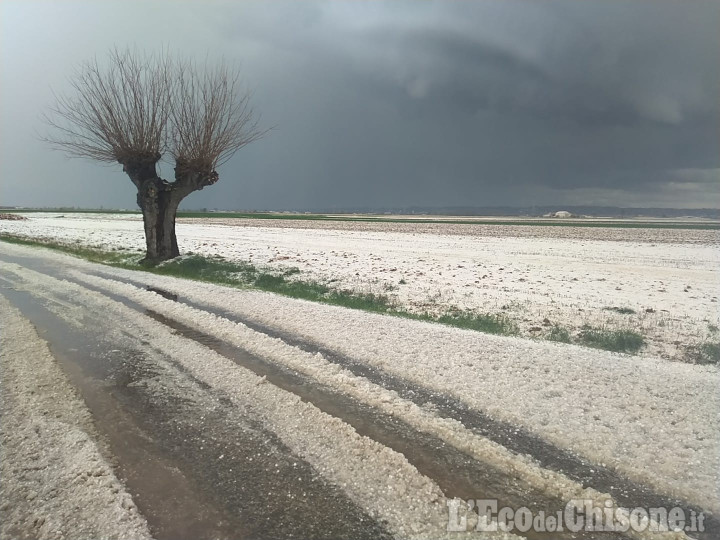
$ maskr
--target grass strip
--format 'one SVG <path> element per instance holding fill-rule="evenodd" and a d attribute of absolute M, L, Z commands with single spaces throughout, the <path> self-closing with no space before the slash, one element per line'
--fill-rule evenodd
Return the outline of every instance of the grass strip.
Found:
<path fill-rule="evenodd" d="M 298 269 L 289 269 L 282 272 L 260 268 L 252 263 L 229 261 L 221 257 L 207 257 L 195 254 L 190 254 L 155 265 L 146 265 L 141 262 L 143 256 L 142 252 L 110 251 L 59 243 L 45 239 L 31 239 L 9 235 L 0 235 L 0 240 L 13 244 L 46 248 L 75 256 L 93 262 L 120 268 L 134 270 L 234 287 L 255 289 L 280 294 L 285 296 L 371 312 L 436 323 L 458 328 L 498 335 L 516 335 L 520 333 L 516 323 L 504 314 L 479 313 L 454 309 L 441 314 L 414 313 L 396 306 L 387 295 L 333 289 L 321 283 L 287 278 L 298 273 Z M 573 343 L 616 352 L 635 354 L 644 346 L 644 336 L 629 330 L 613 330 L 584 327 L 577 338 L 573 338 L 566 329 L 556 326 L 543 338 L 551 341 Z M 716 356 L 716 351 L 703 351 L 703 356 Z"/>

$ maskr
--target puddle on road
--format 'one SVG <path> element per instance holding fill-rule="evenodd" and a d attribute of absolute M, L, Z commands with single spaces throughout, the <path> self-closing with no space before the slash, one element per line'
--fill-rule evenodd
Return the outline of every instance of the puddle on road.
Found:
<path fill-rule="evenodd" d="M 108 364 L 97 361 L 100 347 L 80 337 L 26 292 L 18 291 L 7 285 L 0 292 L 34 324 L 40 336 L 48 342 L 52 353 L 72 383 L 77 388 L 90 411 L 97 429 L 105 439 L 100 446 L 110 461 L 118 465 L 120 476 L 151 527 L 153 535 L 159 540 L 167 539 L 190 540 L 198 538 L 239 538 L 240 524 L 235 523 L 203 498 L 193 481 L 185 476 L 180 469 L 139 427 L 132 416 L 122 407 L 113 394 L 113 387 L 104 381 L 111 373 Z M 109 456 L 107 445 L 112 450 Z"/>

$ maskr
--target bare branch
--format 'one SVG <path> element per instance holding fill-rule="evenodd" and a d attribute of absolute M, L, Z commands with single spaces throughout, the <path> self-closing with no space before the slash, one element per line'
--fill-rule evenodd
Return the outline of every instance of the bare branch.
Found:
<path fill-rule="evenodd" d="M 133 163 L 144 162 L 156 163 L 167 148 L 167 128 L 170 112 L 170 98 L 172 91 L 171 62 L 167 54 L 153 55 L 140 54 L 134 51 L 113 49 L 105 66 L 95 59 L 80 66 L 69 81 L 74 92 L 72 96 L 55 95 L 55 104 L 43 118 L 52 131 L 44 140 L 70 156 L 86 158 L 107 162 Z"/>
<path fill-rule="evenodd" d="M 166 53 L 155 55 L 140 54 L 136 51 L 115 49 L 110 52 L 108 61 L 102 64 L 95 60 L 83 64 L 70 79 L 72 97 L 55 95 L 55 104 L 44 118 L 52 133 L 43 139 L 71 156 L 87 158 L 107 162 L 120 162 L 138 188 L 147 180 L 157 177 L 155 165 L 169 148 L 176 162 L 175 184 L 165 184 L 181 196 L 216 182 L 218 178 L 215 168 L 227 161 L 239 149 L 264 135 L 250 106 L 250 94 L 241 87 L 238 70 L 221 63 L 215 67 L 197 68 L 195 63 L 181 59 L 174 60 Z"/>
<path fill-rule="evenodd" d="M 198 70 L 194 62 L 177 62 L 175 66 L 175 84 L 173 88 L 171 116 L 172 147 L 171 152 L 176 161 L 176 177 L 189 174 L 210 175 L 198 187 L 212 183 L 217 180 L 216 167 L 230 159 L 237 150 L 263 136 L 266 132 L 259 128 L 258 122 L 250 105 L 250 93 L 241 88 L 239 71 L 222 63 L 214 67 L 205 66 L 205 70 Z"/>

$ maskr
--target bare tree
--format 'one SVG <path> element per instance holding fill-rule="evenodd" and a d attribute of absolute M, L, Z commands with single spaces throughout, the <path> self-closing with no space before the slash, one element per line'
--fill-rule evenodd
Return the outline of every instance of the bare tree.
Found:
<path fill-rule="evenodd" d="M 175 230 L 175 219 L 179 204 L 188 194 L 213 184 L 219 179 L 217 167 L 232 157 L 237 150 L 262 136 L 250 104 L 250 95 L 240 87 L 239 71 L 224 64 L 200 70 L 194 62 L 171 59 L 167 54 L 151 55 L 115 50 L 110 53 L 107 67 L 103 67 L 95 60 L 83 64 L 71 79 L 73 96 L 56 96 L 55 104 L 44 117 L 52 130 L 45 140 L 70 156 L 120 164 L 137 189 L 137 201 L 142 211 L 146 238 L 146 260 L 154 262 L 176 257 L 179 253 Z M 157 164 L 167 152 L 175 161 L 175 179 L 171 182 L 159 178 Z"/>

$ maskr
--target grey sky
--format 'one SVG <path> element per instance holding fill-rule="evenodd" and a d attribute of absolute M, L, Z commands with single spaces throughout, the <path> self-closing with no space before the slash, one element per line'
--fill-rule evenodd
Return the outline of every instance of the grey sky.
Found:
<path fill-rule="evenodd" d="M 52 102 L 51 88 L 61 93 L 74 66 L 93 55 L 102 58 L 111 46 L 133 46 L 150 51 L 164 48 L 201 58 L 223 57 L 239 62 L 265 126 L 277 126 L 266 138 L 244 149 L 220 169 L 220 183 L 191 196 L 184 206 L 255 209 L 339 207 L 462 206 L 576 204 L 720 208 L 720 2 L 605 1 L 345 2 L 17 1 L 0 1 L 0 204 L 134 207 L 134 187 L 118 168 L 66 158 L 48 149 L 35 135 L 44 129 L 38 115 Z M 172 166 L 163 164 L 163 173 L 168 177 Z"/>

